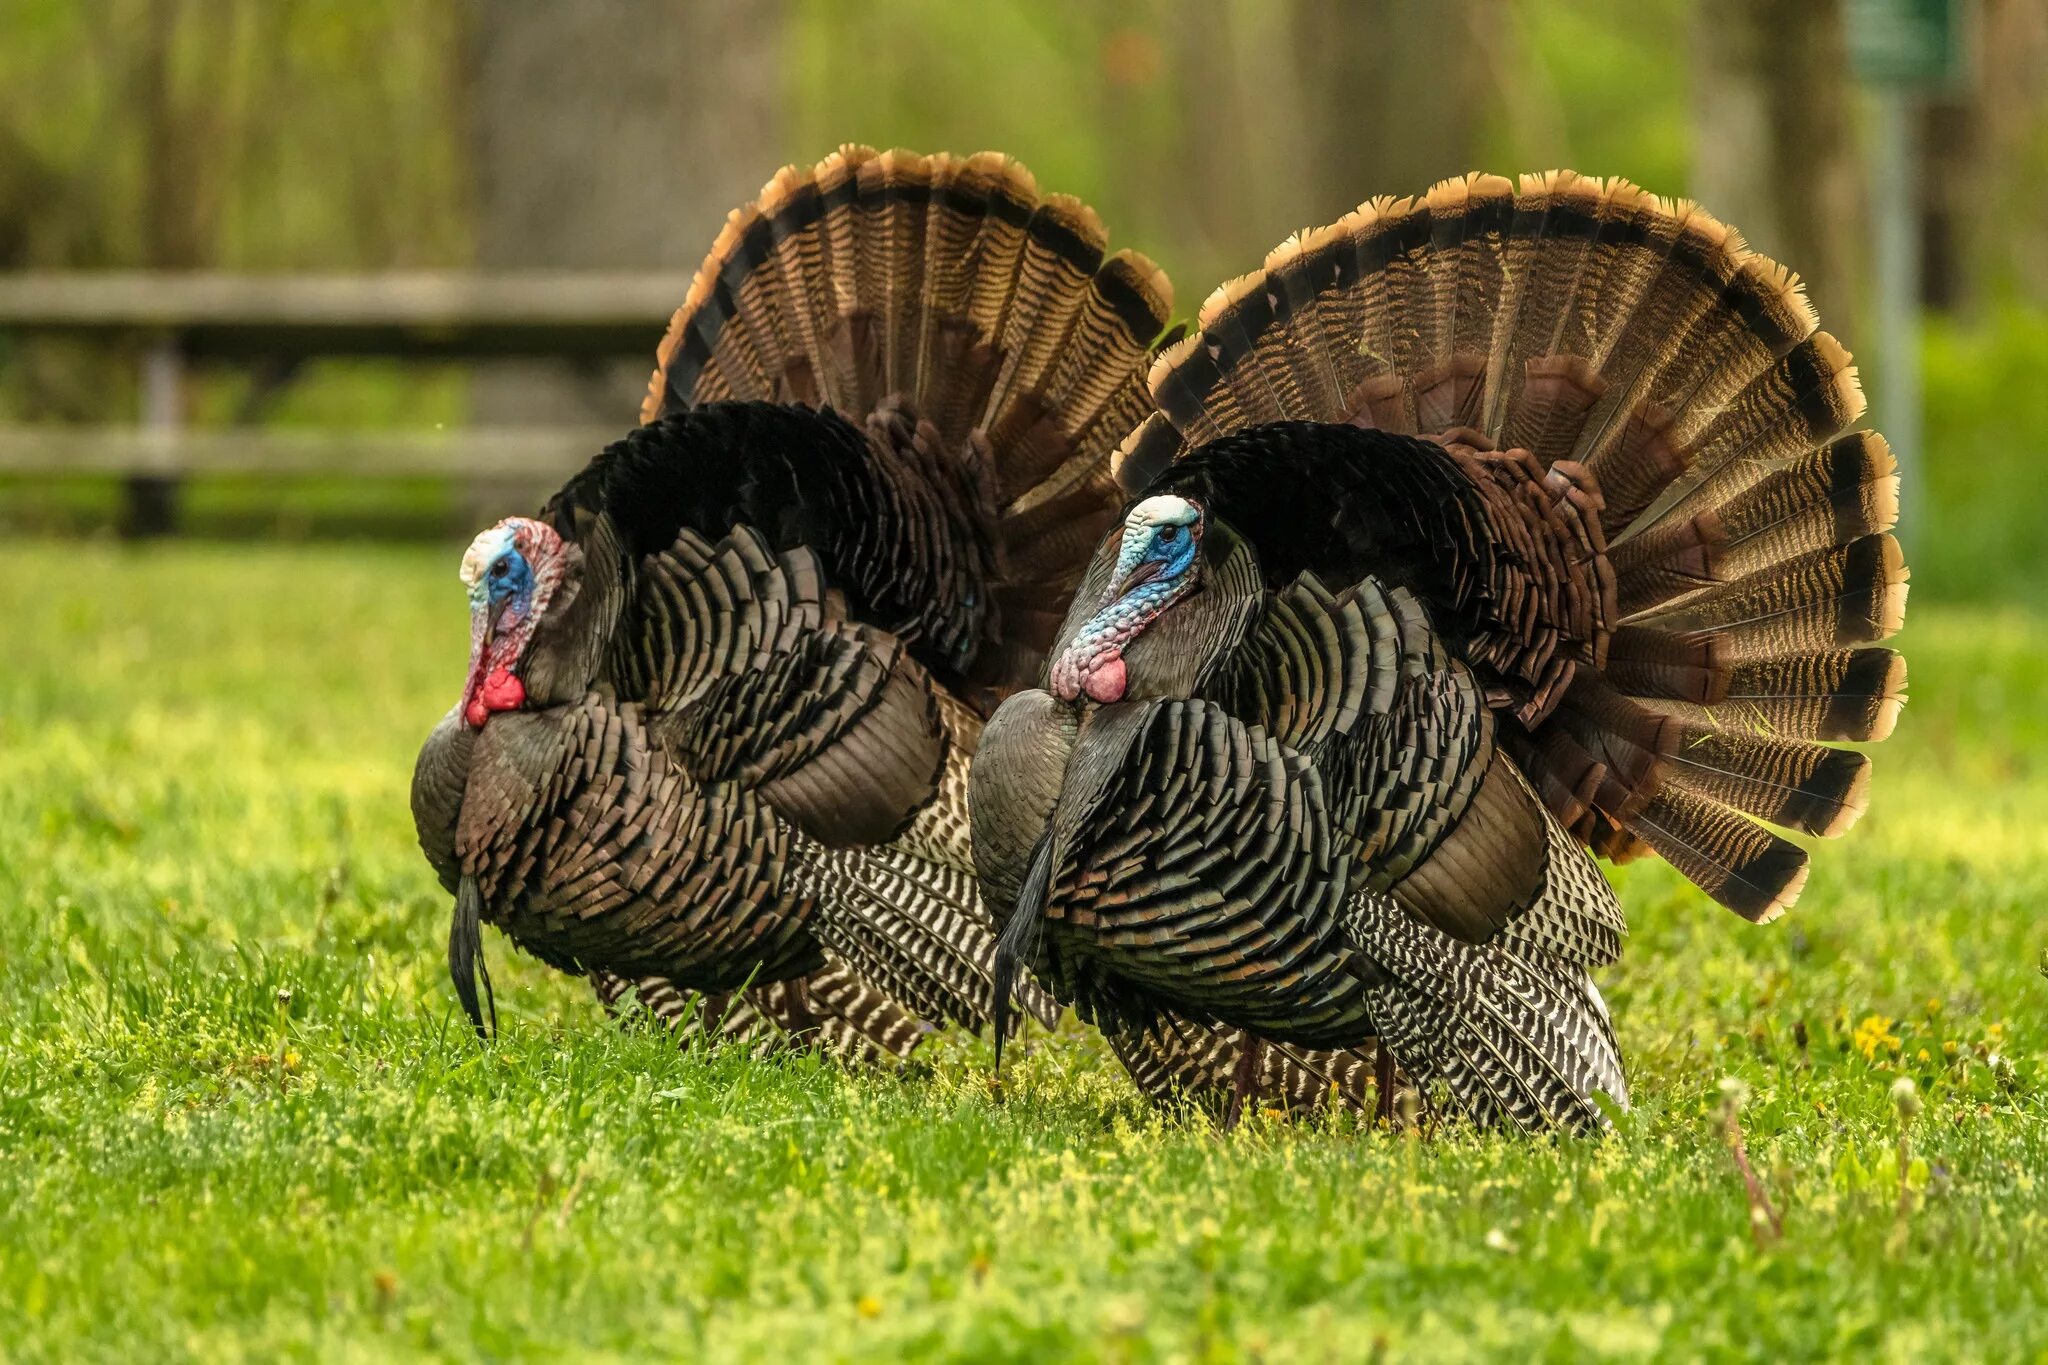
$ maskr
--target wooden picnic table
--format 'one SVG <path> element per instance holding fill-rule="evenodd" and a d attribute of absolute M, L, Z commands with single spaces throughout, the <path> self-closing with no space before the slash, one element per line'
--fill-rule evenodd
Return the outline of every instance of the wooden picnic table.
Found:
<path fill-rule="evenodd" d="M 195 431 L 182 425 L 184 375 L 191 362 L 261 365 L 275 381 L 309 359 L 338 356 L 431 360 L 555 359 L 582 366 L 629 358 L 650 363 L 670 315 L 686 296 L 690 276 L 679 273 L 409 271 L 349 275 L 115 271 L 0 274 L 0 339 L 11 333 L 81 337 L 141 347 L 140 427 L 0 427 L 0 473 L 106 472 L 127 477 L 127 530 L 152 535 L 174 528 L 178 480 L 190 473 L 438 473 L 485 477 L 568 467 L 598 448 L 585 429 L 435 433 L 286 433 L 257 428 Z"/>
<path fill-rule="evenodd" d="M 287 360 L 330 355 L 461 358 L 528 357 L 586 359 L 651 356 L 669 317 L 686 295 L 690 276 L 676 273 L 516 272 L 397 272 L 355 275 L 286 275 L 122 271 L 0 274 L 0 330 L 119 338 L 171 339 L 184 359 Z"/>

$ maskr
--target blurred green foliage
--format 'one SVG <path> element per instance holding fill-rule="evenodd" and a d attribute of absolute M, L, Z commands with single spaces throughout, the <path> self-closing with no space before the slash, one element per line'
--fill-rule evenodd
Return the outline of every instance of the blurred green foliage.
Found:
<path fill-rule="evenodd" d="M 0 0 L 0 268 L 206 265 L 232 269 L 316 269 L 459 264 L 469 251 L 469 190 L 461 64 L 463 3 L 365 0 Z"/>
<path fill-rule="evenodd" d="M 2013 307 L 1974 327 L 1938 320 L 1931 325 L 1923 352 L 1926 401 L 1925 507 L 1906 533 L 1915 593 L 1975 599 L 2012 598 L 2038 604 L 2048 602 L 2048 479 L 2044 475 L 2044 457 L 2048 457 L 2048 312 Z"/>
<path fill-rule="evenodd" d="M 1261 176 L 1255 159 L 1216 170 L 1201 149 L 1176 149 L 1176 125 L 1197 120 L 1205 103 L 1266 119 L 1265 109 L 1239 110 L 1243 94 L 1201 81 L 1206 73 L 1179 47 L 1190 23 L 1220 22 L 1226 47 L 1252 48 L 1277 41 L 1281 10 L 1252 0 L 1225 0 L 1196 7 L 1169 0 L 1114 0 L 1097 6 L 1020 0 L 962 6 L 946 0 L 898 0 L 876 6 L 797 0 L 789 30 L 790 158 L 811 158 L 844 141 L 962 151 L 996 147 L 1029 164 L 1043 186 L 1075 194 L 1099 209 L 1118 243 L 1138 246 L 1162 264 L 1179 287 L 1181 310 L 1191 315 L 1211 286 L 1256 267 L 1264 251 L 1301 226 L 1332 220 L 1371 194 L 1417 192 L 1424 184 L 1336 184 L 1308 169 L 1302 219 L 1254 208 L 1244 240 L 1219 242 L 1203 220 L 1221 206 L 1169 188 L 1173 171 L 1196 169 L 1206 184 Z M 1692 0 L 1594 0 L 1568 5 L 1516 2 L 1476 6 L 1484 21 L 1446 36 L 1479 49 L 1479 66 L 1489 87 L 1476 122 L 1478 163 L 1507 173 L 1568 165 L 1591 173 L 1625 175 L 1660 193 L 1680 194 L 1686 185 L 1691 134 L 1686 101 L 1685 34 L 1695 12 Z M 1257 95 L 1264 107 L 1305 116 L 1284 79 Z M 1370 122 L 1334 132 L 1364 142 L 1401 135 Z M 1335 6 L 1324 21 L 1333 25 L 1362 12 Z M 1277 127 L 1275 156 L 1295 149 Z M 1465 98 L 1446 84 L 1443 99 Z"/>
<path fill-rule="evenodd" d="M 1032 167 L 1044 187 L 1078 194 L 1099 209 L 1115 240 L 1153 254 L 1176 280 L 1181 315 L 1295 228 L 1333 218 L 1367 194 L 1420 189 L 1422 171 L 1331 171 L 1332 148 L 1371 147 L 1401 167 L 1400 147 L 1455 115 L 1466 121 L 1436 173 L 1470 162 L 1508 171 L 1563 165 L 1628 176 L 1661 193 L 1682 194 L 1692 180 L 1699 24 L 1717 21 L 1693 0 L 1464 0 L 1432 51 L 1394 54 L 1424 69 L 1399 126 L 1341 110 L 1345 77 L 1310 91 L 1319 32 L 1391 6 L 1347 7 L 1336 0 L 1107 0 L 1103 3 L 785 0 L 777 43 L 783 155 L 804 161 L 843 141 L 1009 151 Z M 202 264 L 247 270 L 460 266 L 472 257 L 478 185 L 468 149 L 473 26 L 497 16 L 487 3 L 381 0 L 0 0 L 0 269 Z M 2048 440 L 2048 300 L 2027 294 L 2043 273 L 1987 268 L 1975 307 L 1932 322 L 1926 345 L 1926 505 L 1909 532 L 1922 596 L 2042 600 L 2048 549 L 2048 494 L 2033 469 Z M 186 524 L 204 534 L 455 533 L 473 513 L 462 491 L 432 480 L 393 485 L 238 479 L 194 484 Z M 469 416 L 464 372 L 450 367 L 338 361 L 312 365 L 265 408 L 264 422 L 343 428 L 461 423 Z M 135 356 L 0 336 L 0 420 L 126 420 L 133 413 Z M 118 493 L 106 479 L 0 483 L 0 523 L 80 531 L 108 526 Z M 1989 120 L 2015 180 L 2048 157 L 2048 118 L 2015 110 Z M 192 385 L 194 422 L 231 421 L 250 399 L 250 375 L 217 370 Z M 1348 52 L 1374 59 L 1371 31 Z M 1990 0 L 1986 22 L 2020 11 Z M 1983 250 L 1980 230 L 1948 248 Z M 2006 216 L 2017 242 L 2034 228 Z"/>

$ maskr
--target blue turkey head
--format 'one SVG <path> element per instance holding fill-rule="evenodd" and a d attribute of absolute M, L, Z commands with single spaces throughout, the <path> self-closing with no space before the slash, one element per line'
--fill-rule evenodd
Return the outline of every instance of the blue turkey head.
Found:
<path fill-rule="evenodd" d="M 563 542 L 551 526 L 526 518 L 508 518 L 478 535 L 464 555 L 459 575 L 468 592 L 472 627 L 472 653 L 462 704 L 463 717 L 472 728 L 481 728 L 492 713 L 520 708 L 527 696 L 517 669 L 539 621 L 560 582 L 566 562 Z"/>
<path fill-rule="evenodd" d="M 1098 608 L 1053 663 L 1050 680 L 1054 694 L 1064 701 L 1077 702 L 1083 697 L 1103 705 L 1122 700 L 1128 685 L 1123 652 L 1128 643 L 1193 588 L 1199 579 L 1199 549 L 1204 525 L 1202 508 L 1190 499 L 1166 493 L 1142 499 L 1126 516 L 1109 584 Z"/>

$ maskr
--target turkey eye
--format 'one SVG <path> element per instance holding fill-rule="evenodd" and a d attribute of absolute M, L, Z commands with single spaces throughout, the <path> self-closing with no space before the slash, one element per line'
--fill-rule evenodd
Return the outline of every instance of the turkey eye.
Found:
<path fill-rule="evenodd" d="M 1161 545 L 1171 545 L 1177 540 L 1180 530 L 1178 526 L 1168 525 L 1159 529 L 1156 536 Z"/>
<path fill-rule="evenodd" d="M 493 564 L 490 570 L 490 576 L 494 579 L 504 579 L 509 572 L 509 562 L 501 558 Z"/>

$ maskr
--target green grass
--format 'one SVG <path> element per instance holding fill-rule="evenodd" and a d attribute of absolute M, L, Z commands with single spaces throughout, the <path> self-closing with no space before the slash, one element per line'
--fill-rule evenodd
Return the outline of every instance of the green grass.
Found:
<path fill-rule="evenodd" d="M 2048 994 L 2037 908 L 2048 896 L 2048 616 L 1931 605 L 1910 630 L 1914 702 L 1880 758 L 1874 811 L 1848 840 L 1825 849 L 1800 910 L 1772 929 L 1745 927 L 1653 865 L 1620 874 L 1635 930 L 1624 961 L 1603 978 L 1633 1068 L 1637 1107 L 1605 1141 L 1517 1142 L 1450 1131 L 1419 1143 L 1338 1124 L 1255 1121 L 1233 1135 L 1146 1110 L 1079 1031 L 1032 1044 L 1002 1105 L 987 1096 L 985 1046 L 947 1041 L 914 1074 L 847 1076 L 817 1062 L 692 1053 L 604 1020 L 582 990 L 491 943 L 505 1035 L 481 1050 L 455 1017 L 441 962 L 446 903 L 414 849 L 404 793 L 413 747 L 458 685 L 466 639 L 451 550 L 154 548 L 10 544 L 0 578 L 0 1359 L 543 1356 L 1386 1359 L 1657 1357 L 2041 1358 L 2048 1347 Z M 1785 1226 L 1773 1249 L 1753 1246 L 1741 1183 L 1711 1121 L 1723 1076 L 1748 1082 L 1748 1146 Z M 1926 1095 L 1902 1218 L 1891 1085 L 1903 1073 Z"/>

